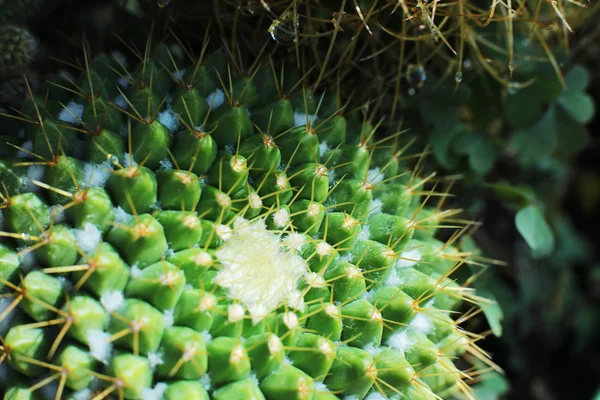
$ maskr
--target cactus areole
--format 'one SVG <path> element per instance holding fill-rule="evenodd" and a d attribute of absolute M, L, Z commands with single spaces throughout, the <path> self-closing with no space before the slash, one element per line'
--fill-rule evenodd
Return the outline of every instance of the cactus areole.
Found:
<path fill-rule="evenodd" d="M 0 154 L 0 391 L 5 399 L 313 399 L 445 399 L 470 390 L 464 381 L 468 375 L 454 364 L 466 353 L 483 359 L 472 335 L 461 328 L 460 302 L 476 299 L 471 290 L 456 282 L 453 274 L 470 256 L 455 246 L 456 235 L 447 243 L 434 238 L 438 227 L 457 212 L 444 209 L 425 186 L 427 180 L 403 165 L 401 134 L 378 135 L 371 116 L 339 109 L 340 99 L 302 89 L 296 70 L 275 79 L 271 67 L 242 76 L 232 73 L 222 52 L 191 65 L 169 55 L 169 47 L 160 46 L 140 64 L 127 70 L 119 57 L 102 56 L 90 61 L 78 79 L 61 85 L 71 90 L 29 100 L 19 118 L 6 122 L 20 133 L 4 137 Z"/>

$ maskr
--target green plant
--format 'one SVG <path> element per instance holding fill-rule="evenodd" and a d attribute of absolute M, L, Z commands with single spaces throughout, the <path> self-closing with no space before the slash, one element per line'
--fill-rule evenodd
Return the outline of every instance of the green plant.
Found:
<path fill-rule="evenodd" d="M 86 60 L 77 79 L 58 78 L 43 96 L 33 96 L 4 128 L 10 136 L 0 151 L 2 226 L 0 249 L 0 337 L 1 385 L 6 399 L 48 397 L 77 399 L 94 393 L 95 398 L 210 398 L 304 399 L 371 398 L 433 399 L 470 394 L 467 378 L 481 375 L 492 363 L 476 343 L 485 336 L 468 332 L 466 325 L 478 307 L 491 305 L 468 287 L 472 280 L 461 265 L 483 266 L 485 260 L 460 249 L 457 240 L 469 232 L 471 223 L 457 217 L 461 210 L 444 209 L 445 191 L 438 191 L 433 174 L 420 178 L 420 161 L 411 173 L 400 132 L 379 139 L 371 113 L 351 109 L 336 95 L 315 96 L 303 87 L 300 71 L 273 64 L 261 69 L 258 58 L 244 74 L 223 51 L 195 58 L 182 48 L 160 45 L 151 54 L 147 46 L 136 67 L 127 69 L 124 57 L 100 55 L 89 66 Z M 434 237 L 441 227 L 456 230 L 445 242 Z M 467 366 L 479 359 L 476 370 Z"/>

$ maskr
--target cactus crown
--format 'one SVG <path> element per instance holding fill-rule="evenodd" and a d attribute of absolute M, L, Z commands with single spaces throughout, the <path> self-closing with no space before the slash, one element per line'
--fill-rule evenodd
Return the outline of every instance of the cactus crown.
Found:
<path fill-rule="evenodd" d="M 380 140 L 371 114 L 347 109 L 335 95 L 318 95 L 304 88 L 298 71 L 252 67 L 249 74 L 236 73 L 222 50 L 189 63 L 180 48 L 160 45 L 151 53 L 148 47 L 136 67 L 127 69 L 123 57 L 102 55 L 85 65 L 79 78 L 56 83 L 47 98 L 33 98 L 16 117 L 22 129 L 18 137 L 7 141 L 0 163 L 2 218 L 0 225 L 0 382 L 6 399 L 40 398 L 291 399 L 430 399 L 470 393 L 465 380 L 470 374 L 454 365 L 457 357 L 488 360 L 475 344 L 481 337 L 459 327 L 475 313 L 471 312 L 452 318 L 464 300 L 476 305 L 482 301 L 455 274 L 463 264 L 480 265 L 457 247 L 457 239 L 468 231 L 471 224 L 453 217 L 460 211 L 443 209 L 445 194 L 425 187 L 434 177 L 419 177 L 419 162 L 413 172 L 407 169 L 405 146 L 397 133 Z M 459 228 L 446 243 L 433 237 L 439 227 Z"/>

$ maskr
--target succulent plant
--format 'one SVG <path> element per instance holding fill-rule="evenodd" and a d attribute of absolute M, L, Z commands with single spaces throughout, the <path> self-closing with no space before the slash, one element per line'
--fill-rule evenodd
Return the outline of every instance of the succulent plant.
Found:
<path fill-rule="evenodd" d="M 468 287 L 472 279 L 456 273 L 465 264 L 482 265 L 456 244 L 469 230 L 470 222 L 455 218 L 459 210 L 443 209 L 445 194 L 428 186 L 434 176 L 419 177 L 419 166 L 407 170 L 405 147 L 397 133 L 380 138 L 370 113 L 347 109 L 336 95 L 316 96 L 303 88 L 300 71 L 256 67 L 248 74 L 235 73 L 223 51 L 189 62 L 181 49 L 162 45 L 141 55 L 139 65 L 128 69 L 123 57 L 100 55 L 75 79 L 59 78 L 45 97 L 32 97 L 20 114 L 3 125 L 7 135 L 0 149 L 1 212 L 0 233 L 0 387 L 6 399 L 60 398 L 193 399 L 431 399 L 471 393 L 465 379 L 482 372 L 468 369 L 468 359 L 479 359 L 494 367 L 475 343 L 483 337 L 461 327 L 484 301 Z M 439 227 L 456 229 L 446 242 L 435 238 Z"/>

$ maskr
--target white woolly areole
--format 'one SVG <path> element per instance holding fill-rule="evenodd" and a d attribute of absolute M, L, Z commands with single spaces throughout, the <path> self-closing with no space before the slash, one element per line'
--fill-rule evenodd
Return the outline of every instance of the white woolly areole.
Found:
<path fill-rule="evenodd" d="M 160 365 L 164 363 L 163 358 L 162 359 L 163 355 L 162 352 L 158 351 L 154 352 L 148 352 L 147 358 L 149 362 L 151 368 L 153 369 L 158 365 Z"/>
<path fill-rule="evenodd" d="M 84 167 L 84 182 L 89 183 L 89 187 L 104 187 L 106 182 L 108 179 L 112 170 L 110 159 L 101 164 L 86 164 Z"/>
<path fill-rule="evenodd" d="M 273 214 L 273 221 L 276 227 L 282 228 L 288 225 L 290 221 L 290 216 L 289 212 L 284 208 L 282 208 L 274 213 Z"/>
<path fill-rule="evenodd" d="M 423 313 L 419 313 L 411 322 L 409 326 L 415 329 L 425 335 L 429 333 L 433 327 L 433 324 L 430 318 L 424 314 Z"/>
<path fill-rule="evenodd" d="M 94 224 L 90 223 L 86 223 L 82 229 L 74 229 L 73 232 L 75 236 L 76 241 L 79 247 L 86 253 L 90 253 L 96 249 L 100 242 L 102 238 L 102 233 Z"/>
<path fill-rule="evenodd" d="M 91 329 L 87 331 L 86 337 L 88 341 L 90 350 L 90 354 L 96 359 L 105 363 L 107 362 L 111 352 L 112 346 L 110 340 L 110 335 L 109 333 L 94 329 Z"/>
<path fill-rule="evenodd" d="M 168 107 L 166 109 L 158 114 L 158 118 L 159 122 L 171 131 L 174 131 L 179 125 L 179 114 L 175 112 L 172 108 Z"/>
<path fill-rule="evenodd" d="M 404 268 L 411 267 L 417 264 L 421 259 L 422 255 L 419 249 L 413 249 L 402 252 L 395 265 L 400 268 Z"/>
<path fill-rule="evenodd" d="M 33 142 L 31 141 L 26 141 L 20 146 L 23 150 L 19 150 L 17 154 L 17 158 L 28 158 L 33 150 Z M 26 151 L 22 151 L 24 150 L 28 150 Z"/>
<path fill-rule="evenodd" d="M 367 400 L 388 400 L 388 397 L 381 394 L 377 392 L 372 392 L 364 399 Z"/>
<path fill-rule="evenodd" d="M 215 92 L 211 93 L 206 99 L 207 103 L 212 106 L 213 110 L 219 107 L 224 103 L 225 99 L 224 93 L 221 89 L 216 89 Z"/>
<path fill-rule="evenodd" d="M 308 115 L 308 119 L 307 114 L 304 112 L 294 112 L 293 116 L 294 120 L 294 127 L 304 126 L 307 125 L 307 121 L 312 124 L 315 120 L 316 118 L 316 114 Z"/>
<path fill-rule="evenodd" d="M 233 304 L 228 306 L 228 322 L 233 323 L 243 320 L 245 312 L 244 307 L 239 304 Z"/>
<path fill-rule="evenodd" d="M 58 114 L 58 119 L 62 121 L 79 125 L 80 124 L 80 120 L 83 115 L 84 109 L 84 105 L 73 102 L 75 101 L 70 101 L 64 109 L 60 111 L 59 116 Z"/>
<path fill-rule="evenodd" d="M 300 294 L 297 288 L 297 283 L 307 269 L 307 264 L 301 257 L 290 251 L 282 241 L 280 236 L 267 230 L 264 220 L 260 219 L 251 222 L 242 218 L 237 218 L 234 222 L 234 228 L 231 237 L 214 253 L 222 266 L 214 281 L 222 287 L 229 289 L 229 297 L 238 301 L 248 309 L 254 318 L 253 311 L 260 305 L 263 309 L 271 311 L 298 298 Z"/>
<path fill-rule="evenodd" d="M 117 290 L 113 290 L 105 293 L 101 296 L 100 301 L 103 306 L 107 312 L 111 313 L 119 309 L 124 301 L 124 297 L 122 292 Z"/>
<path fill-rule="evenodd" d="M 115 220 L 117 223 L 124 224 L 134 218 L 131 214 L 127 213 L 122 207 L 117 207 L 115 210 Z"/>
<path fill-rule="evenodd" d="M 165 326 L 165 327 L 169 327 L 173 326 L 174 322 L 174 310 L 172 309 L 168 310 L 165 310 L 163 314 L 163 319 Z"/>
<path fill-rule="evenodd" d="M 326 142 L 321 142 L 319 145 L 319 157 L 323 157 L 326 152 L 330 150 L 330 149 Z"/>
<path fill-rule="evenodd" d="M 144 389 L 143 392 L 143 399 L 148 400 L 161 400 L 163 397 L 164 392 L 166 391 L 168 387 L 166 383 L 157 383 L 154 388 L 150 389 Z"/>
<path fill-rule="evenodd" d="M 403 332 L 394 333 L 388 340 L 387 344 L 391 347 L 401 351 L 405 352 L 413 347 L 414 343 L 410 341 L 406 332 L 407 331 L 401 331 Z"/>
<path fill-rule="evenodd" d="M 43 177 L 44 173 L 44 167 L 40 165 L 30 165 L 27 170 L 27 175 L 28 179 L 25 186 L 24 190 L 31 192 L 38 192 L 41 188 L 33 183 L 34 180 L 41 181 Z"/>
<path fill-rule="evenodd" d="M 75 400 L 87 400 L 91 397 L 92 393 L 91 389 L 87 388 L 84 389 L 73 393 L 72 398 Z"/>

